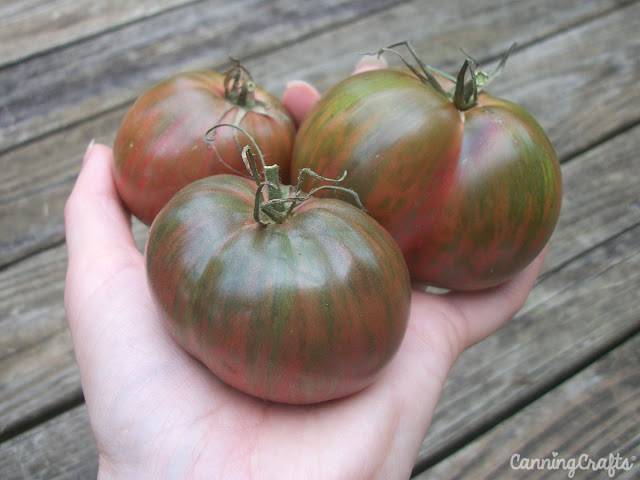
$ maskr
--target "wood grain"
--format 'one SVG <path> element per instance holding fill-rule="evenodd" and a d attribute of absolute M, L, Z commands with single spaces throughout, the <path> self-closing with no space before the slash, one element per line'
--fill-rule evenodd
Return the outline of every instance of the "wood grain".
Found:
<path fill-rule="evenodd" d="M 97 137 L 97 140 L 111 145 L 117 128 L 124 113 L 119 111 L 83 123 L 74 128 L 44 138 L 25 147 L 14 150 L 0 157 L 0 166 L 3 170 L 0 192 L 0 267 L 27 257 L 40 250 L 62 243 L 64 239 L 64 225 L 63 210 L 80 168 L 83 153 L 90 140 Z"/>
<path fill-rule="evenodd" d="M 315 67 L 315 72 L 337 72 L 337 65 L 347 66 L 339 73 L 346 75 L 357 57 L 357 52 L 369 51 L 399 40 L 411 38 L 430 63 L 457 69 L 461 62 L 460 46 L 483 58 L 500 55 L 514 41 L 529 44 L 563 31 L 569 26 L 605 14 L 622 1 L 585 0 L 577 10 L 572 5 L 551 0 L 519 2 L 506 10 L 500 0 L 485 0 L 472 4 L 458 0 L 433 8 L 423 1 L 416 1 L 403 5 L 398 1 L 371 0 L 354 2 L 298 2 L 294 8 L 289 1 L 260 2 L 245 0 L 240 2 L 227 2 L 215 8 L 210 3 L 201 2 L 155 16 L 144 22 L 133 23 L 0 71 L 0 83 L 5 89 L 6 98 L 0 116 L 0 152 L 110 110 L 130 103 L 148 86 L 176 72 L 192 69 L 224 67 L 230 54 L 242 59 L 266 57 L 289 45 L 301 52 L 302 64 L 284 52 L 273 66 L 270 60 L 266 65 L 271 78 L 279 81 L 278 89 L 284 88 L 281 81 L 289 73 L 305 74 L 305 66 Z M 261 70 L 255 70 L 255 78 L 270 89 L 271 84 Z M 337 80 L 333 78 L 330 83 L 317 82 L 322 89 Z M 306 39 L 318 39 L 305 48 Z M 273 67 L 283 62 L 287 69 Z"/>
<path fill-rule="evenodd" d="M 575 479 L 600 478 L 633 479 L 640 475 L 640 393 L 637 387 L 640 383 L 640 333 L 635 336 L 547 394 L 538 399 L 512 417 L 495 427 L 437 465 L 417 476 L 416 480 L 448 480 L 474 478 L 509 479 L 524 478 L 528 480 L 570 478 L 571 468 L 562 466 L 557 470 L 547 468 L 513 469 L 512 465 L 526 467 L 525 459 L 579 459 L 583 455 L 594 461 L 618 454 L 621 459 L 618 464 L 622 466 L 625 458 L 629 469 L 613 469 L 613 478 L 608 470 L 598 469 L 575 469 Z"/>
<path fill-rule="evenodd" d="M 173 7 L 190 3 L 185 0 L 140 0 L 133 2 L 122 0 L 112 0 L 108 2 L 97 2 L 81 0 L 12 0 L 0 3 L 0 68 L 35 55 L 41 55 L 46 52 L 123 25 L 143 19 Z"/>
<path fill-rule="evenodd" d="M 366 16 L 383 8 L 390 8 L 397 2 L 381 0 L 318 2 L 240 0 L 232 2 L 197 2 L 150 17 L 145 22 L 134 22 L 31 59 L 27 59 L 0 71 L 1 94 L 4 100 L 0 116 L 0 152 L 130 103 L 147 87 L 179 71 L 226 66 L 230 55 L 244 59 L 272 50 L 335 24 Z"/>
<path fill-rule="evenodd" d="M 640 136 L 640 126 L 636 126 L 562 165 L 563 179 L 563 197 L 560 217 L 550 243 L 548 255 L 543 271 L 548 272 L 613 236 L 640 223 L 640 169 L 633 153 L 637 147 Z"/>
<path fill-rule="evenodd" d="M 63 305 L 63 301 L 67 256 L 64 244 L 33 256 L 0 272 L 0 329 L 3 333 L 0 338 L 0 437 L 11 435 L 41 416 L 54 412 L 67 405 L 81 400 L 81 388 L 70 335 L 67 325 Z M 138 246 L 142 252 L 148 228 L 136 220 L 133 227 Z"/>
<path fill-rule="evenodd" d="M 98 467 L 98 450 L 89 423 L 86 407 L 82 404 L 5 443 L 0 444 L 0 470 L 3 480 L 60 480 L 96 478 Z"/>

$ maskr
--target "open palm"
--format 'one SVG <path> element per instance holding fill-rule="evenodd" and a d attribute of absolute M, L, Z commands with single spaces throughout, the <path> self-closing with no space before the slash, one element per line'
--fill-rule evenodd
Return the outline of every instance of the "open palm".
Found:
<path fill-rule="evenodd" d="M 414 290 L 408 330 L 400 350 L 375 384 L 350 397 L 312 406 L 293 406 L 276 404 L 252 398 L 225 385 L 175 343 L 156 312 L 146 282 L 144 260 L 132 237 L 130 216 L 118 197 L 111 171 L 112 151 L 104 145 L 92 145 L 86 152 L 82 169 L 65 210 L 69 262 L 64 300 L 90 418 L 100 454 L 99 478 L 314 479 L 385 479 L 408 478 L 420 446 L 428 428 L 449 369 L 462 351 L 495 331 L 521 308 L 541 267 L 543 254 L 518 276 L 496 288 L 483 292 L 437 295 Z M 285 92 L 284 100 L 294 117 L 301 120 L 318 96 L 307 85 L 295 83 Z"/>

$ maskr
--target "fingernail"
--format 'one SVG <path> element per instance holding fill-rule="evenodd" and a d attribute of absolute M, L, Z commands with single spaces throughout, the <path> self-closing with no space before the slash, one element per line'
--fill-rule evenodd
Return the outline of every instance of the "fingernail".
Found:
<path fill-rule="evenodd" d="M 388 67 L 388 63 L 384 57 L 380 55 L 364 55 L 357 63 L 354 70 L 354 73 L 360 73 L 365 71 L 379 69 Z"/>
<path fill-rule="evenodd" d="M 84 165 L 84 164 L 89 156 L 90 153 L 92 149 L 95 144 L 95 139 L 92 139 L 89 143 L 84 153 L 83 158 L 82 164 Z"/>
<path fill-rule="evenodd" d="M 303 87 L 310 90 L 314 92 L 317 92 L 317 90 L 314 86 L 307 82 L 303 80 L 292 80 L 286 83 L 286 88 L 287 90 L 292 87 Z"/>

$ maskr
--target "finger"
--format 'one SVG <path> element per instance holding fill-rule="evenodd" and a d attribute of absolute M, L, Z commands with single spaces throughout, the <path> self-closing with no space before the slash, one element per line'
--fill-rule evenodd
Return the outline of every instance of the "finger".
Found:
<path fill-rule="evenodd" d="M 283 96 L 283 103 L 294 119 L 298 126 L 321 96 L 317 89 L 308 83 L 300 80 L 289 82 Z"/>
<path fill-rule="evenodd" d="M 135 245 L 131 230 L 131 220 L 130 215 L 120 200 L 112 175 L 112 165 L 113 159 L 111 149 L 103 145 L 93 144 L 88 147 L 83 160 L 83 165 L 71 194 L 65 206 L 65 225 L 67 246 L 70 256 L 80 252 L 86 247 L 90 247 L 95 250 L 116 245 L 124 247 Z"/>

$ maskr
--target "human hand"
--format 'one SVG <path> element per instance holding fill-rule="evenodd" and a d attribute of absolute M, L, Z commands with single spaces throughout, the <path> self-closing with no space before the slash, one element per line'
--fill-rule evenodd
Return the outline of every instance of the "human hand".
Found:
<path fill-rule="evenodd" d="M 428 428 L 449 369 L 462 351 L 494 332 L 521 308 L 543 263 L 544 252 L 523 272 L 499 287 L 480 292 L 437 295 L 414 290 L 408 330 L 400 350 L 375 383 L 357 394 L 338 400 L 310 406 L 292 406 L 269 403 L 247 396 L 225 385 L 175 343 L 154 308 L 147 285 L 143 255 L 137 249 L 131 230 L 131 217 L 119 198 L 112 178 L 112 151 L 104 145 L 91 145 L 85 154 L 82 169 L 65 209 L 66 228 L 69 257 L 65 295 L 65 306 L 90 419 L 99 450 L 99 478 L 108 478 L 323 479 L 385 479 L 408 478 Z M 311 86 L 294 81 L 284 94 L 284 102 L 299 123 L 319 95 Z"/>

